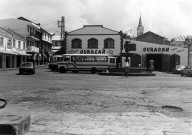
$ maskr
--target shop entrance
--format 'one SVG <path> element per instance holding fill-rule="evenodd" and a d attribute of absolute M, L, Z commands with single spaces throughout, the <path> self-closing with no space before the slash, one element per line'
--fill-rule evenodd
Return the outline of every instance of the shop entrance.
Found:
<path fill-rule="evenodd" d="M 10 62 L 10 56 L 6 56 L 6 68 L 10 68 L 10 64 L 11 60 Z"/>
<path fill-rule="evenodd" d="M 147 60 L 146 58 L 147 66 L 148 68 L 150 66 L 149 61 L 149 60 L 153 60 L 154 62 L 154 70 L 157 71 L 162 71 L 162 56 L 164 55 L 160 54 L 147 54 L 147 58 L 146 56 Z"/>

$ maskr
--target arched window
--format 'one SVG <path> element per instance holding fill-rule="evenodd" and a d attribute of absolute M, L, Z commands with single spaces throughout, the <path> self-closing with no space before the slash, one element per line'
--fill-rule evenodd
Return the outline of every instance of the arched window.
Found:
<path fill-rule="evenodd" d="M 88 48 L 91 49 L 97 49 L 98 47 L 98 40 L 94 38 L 92 38 L 88 40 Z"/>
<path fill-rule="evenodd" d="M 110 38 L 108 38 L 104 40 L 104 48 L 107 49 L 113 49 L 114 47 L 114 39 Z"/>
<path fill-rule="evenodd" d="M 72 40 L 72 44 L 71 48 L 82 48 L 82 40 L 77 38 L 76 38 Z"/>

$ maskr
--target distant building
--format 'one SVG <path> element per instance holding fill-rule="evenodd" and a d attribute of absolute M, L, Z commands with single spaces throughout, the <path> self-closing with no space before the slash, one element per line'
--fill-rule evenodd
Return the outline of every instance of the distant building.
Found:
<path fill-rule="evenodd" d="M 21 63 L 22 62 L 27 60 L 27 56 L 31 56 L 30 55 L 26 53 L 26 42 L 25 38 L 13 31 L 9 29 L 5 29 L 0 27 L 0 69 L 3 68 L 12 68 L 19 67 Z"/>
<path fill-rule="evenodd" d="M 52 44 L 53 44 L 52 47 L 52 51 L 53 55 L 58 51 L 59 51 L 62 46 L 62 42 L 63 42 L 60 37 L 60 36 L 55 35 L 54 37 L 53 35 Z"/>
<path fill-rule="evenodd" d="M 141 17 L 140 15 L 139 22 L 137 29 L 137 37 L 135 39 L 136 41 L 140 41 L 145 42 L 152 43 L 165 45 L 169 45 L 170 43 L 166 38 L 154 33 L 150 31 L 146 32 L 145 34 L 144 31 L 144 25 L 143 27 Z"/>
<path fill-rule="evenodd" d="M 166 45 L 170 45 L 170 42 L 165 38 L 150 31 L 149 31 L 145 33 L 137 37 L 136 36 L 136 41 L 140 41 L 145 42 L 159 44 Z"/>

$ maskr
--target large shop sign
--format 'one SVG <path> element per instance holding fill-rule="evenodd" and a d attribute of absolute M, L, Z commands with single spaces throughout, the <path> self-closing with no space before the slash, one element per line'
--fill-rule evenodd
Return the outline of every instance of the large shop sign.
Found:
<path fill-rule="evenodd" d="M 113 50 L 70 50 L 69 53 L 71 54 L 80 52 L 78 53 L 82 54 L 103 54 L 108 53 L 109 54 L 113 54 Z"/>
<path fill-rule="evenodd" d="M 144 47 L 143 50 L 143 52 L 169 52 L 169 47 Z"/>

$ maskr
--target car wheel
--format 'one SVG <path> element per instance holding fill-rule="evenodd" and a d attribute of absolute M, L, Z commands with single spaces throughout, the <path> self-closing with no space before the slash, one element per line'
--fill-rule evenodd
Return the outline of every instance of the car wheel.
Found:
<path fill-rule="evenodd" d="M 93 67 L 92 69 L 91 67 L 91 73 L 94 74 L 97 72 L 97 68 Z"/>
<path fill-rule="evenodd" d="M 189 77 L 191 77 L 191 73 L 189 71 L 188 76 Z"/>
<path fill-rule="evenodd" d="M 21 74 L 23 74 L 22 70 L 19 70 L 19 74 L 23 75 Z"/>
<path fill-rule="evenodd" d="M 65 67 L 60 67 L 60 73 L 65 73 L 66 71 Z"/>
<path fill-rule="evenodd" d="M 181 76 L 183 76 L 183 73 L 181 71 Z"/>

